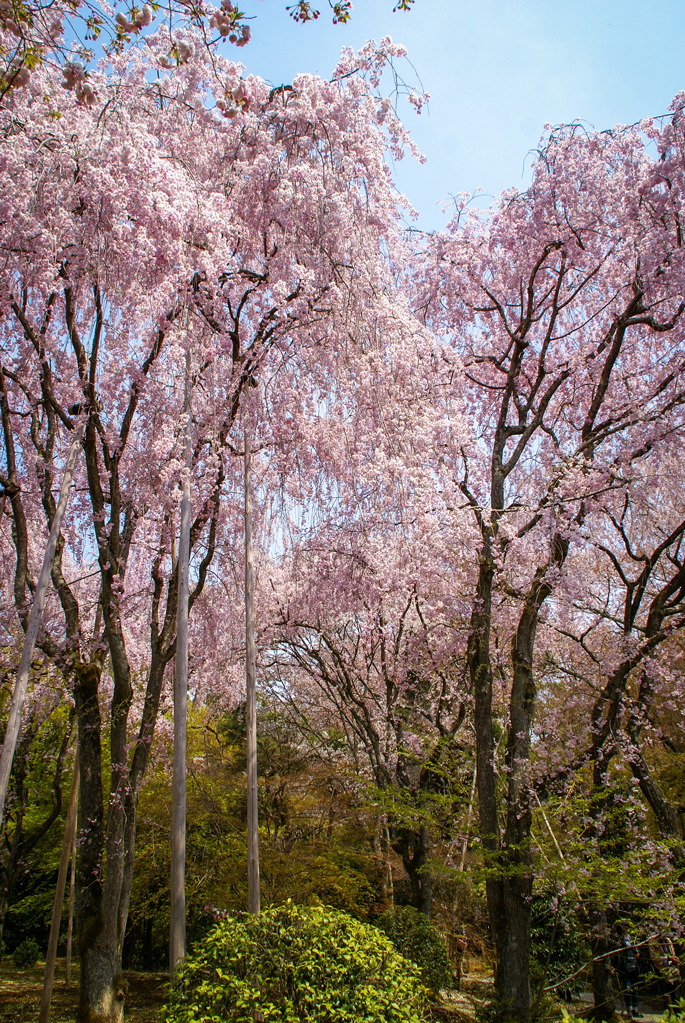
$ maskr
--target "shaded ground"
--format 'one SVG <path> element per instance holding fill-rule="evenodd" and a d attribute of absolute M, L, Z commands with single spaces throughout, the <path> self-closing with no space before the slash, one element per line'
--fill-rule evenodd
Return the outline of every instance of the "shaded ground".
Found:
<path fill-rule="evenodd" d="M 437 1023 L 475 1023 L 480 1008 L 492 997 L 494 980 L 490 965 L 484 962 L 471 960 L 469 972 L 463 977 L 459 990 L 443 991 L 439 1002 L 431 1006 L 431 1018 Z M 641 993 L 639 998 L 642 1023 L 663 1023 L 663 1000 L 659 997 L 648 997 L 645 993 Z M 571 1003 L 566 1004 L 567 1012 L 580 1023 L 588 1023 L 593 1000 L 592 993 L 585 991 Z M 623 1021 L 629 1019 L 623 1011 L 622 999 L 617 992 L 615 1002 L 618 1021 Z"/>
<path fill-rule="evenodd" d="M 43 982 L 44 963 L 40 962 L 32 969 L 21 970 L 14 968 L 10 957 L 3 957 L 0 963 L 0 1023 L 37 1023 Z M 126 976 L 129 986 L 126 1017 L 132 1023 L 159 1023 L 160 1010 L 165 1000 L 168 977 L 163 974 L 127 972 Z M 64 970 L 64 959 L 58 959 L 49 1023 L 75 1023 L 78 994 L 78 968 L 72 971 L 72 985 L 66 989 Z"/>
<path fill-rule="evenodd" d="M 43 980 L 44 963 L 40 962 L 32 969 L 22 970 L 14 968 L 10 957 L 3 957 L 0 963 L 0 1023 L 37 1023 Z M 461 991 L 444 992 L 440 1003 L 433 1006 L 431 1015 L 435 1023 L 474 1023 L 476 1006 L 490 997 L 492 990 L 492 976 L 485 971 L 479 972 L 478 966 L 463 979 Z M 160 973 L 141 973 L 130 971 L 125 974 L 129 987 L 127 1001 L 126 1019 L 132 1023 L 159 1023 L 161 1008 L 165 1001 L 168 976 Z M 55 984 L 51 1006 L 50 1023 L 75 1023 L 78 993 L 78 968 L 74 969 L 70 988 L 66 988 L 63 959 L 58 959 Z M 643 1000 L 644 1023 L 659 1023 L 662 1010 L 658 1001 Z M 586 993 L 581 999 L 568 1007 L 572 1015 L 582 1016 L 589 1008 L 592 996 Z M 617 999 L 617 1010 L 622 1008 Z"/>

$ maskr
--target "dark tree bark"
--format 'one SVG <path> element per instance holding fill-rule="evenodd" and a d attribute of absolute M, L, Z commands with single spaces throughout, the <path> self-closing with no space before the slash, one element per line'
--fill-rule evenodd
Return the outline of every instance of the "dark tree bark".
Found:
<path fill-rule="evenodd" d="M 605 907 L 599 904 L 591 904 L 589 908 L 589 914 L 591 945 L 593 959 L 592 966 L 593 1011 L 592 1018 L 597 1022 L 616 1020 L 615 1003 L 615 997 L 612 982 L 611 960 L 607 953 L 611 951 L 610 934 Z"/>
<path fill-rule="evenodd" d="M 401 856 L 404 868 L 410 881 L 413 907 L 430 919 L 432 910 L 431 879 L 429 858 L 430 852 L 430 838 L 428 829 L 424 824 L 417 830 L 403 828 L 397 829 L 393 849 Z"/>

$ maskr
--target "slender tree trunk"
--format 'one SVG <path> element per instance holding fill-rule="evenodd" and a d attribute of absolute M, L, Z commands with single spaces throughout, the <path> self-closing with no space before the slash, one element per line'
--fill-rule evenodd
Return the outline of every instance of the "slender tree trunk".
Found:
<path fill-rule="evenodd" d="M 677 809 L 653 776 L 640 748 L 642 726 L 637 711 L 632 711 L 628 722 L 627 731 L 630 737 L 632 746 L 628 760 L 634 777 L 638 781 L 641 792 L 654 814 L 661 837 L 669 843 L 671 859 L 680 879 L 685 873 L 685 850 L 679 824 Z M 640 702 L 645 707 L 652 701 L 651 682 L 647 672 L 643 671 L 640 686 Z"/>
<path fill-rule="evenodd" d="M 179 551 L 176 662 L 174 693 L 174 749 L 172 791 L 172 832 L 170 954 L 170 973 L 173 978 L 177 966 L 186 956 L 185 885 L 186 807 L 186 744 L 187 722 L 188 643 L 189 558 L 190 550 L 190 473 L 192 453 L 191 446 L 190 347 L 186 354 L 185 406 L 185 473 L 183 481 Z"/>
<path fill-rule="evenodd" d="M 474 769 L 466 822 L 466 832 L 463 841 L 459 869 L 460 873 L 464 871 L 469 842 L 471 821 L 475 796 L 476 782 L 476 770 Z"/>
<path fill-rule="evenodd" d="M 73 929 L 75 898 L 76 856 L 77 815 L 75 815 L 72 837 L 71 860 L 70 884 L 67 931 L 66 938 L 66 951 L 65 968 L 66 986 L 69 987 L 71 983 L 73 934 Z"/>
<path fill-rule="evenodd" d="M 426 825 L 422 824 L 419 831 L 419 839 L 421 854 L 421 863 L 418 872 L 419 891 L 418 893 L 419 899 L 418 910 L 430 920 L 432 913 L 432 881 L 430 867 L 430 835 Z"/>
<path fill-rule="evenodd" d="M 597 851 L 601 856 L 602 850 L 601 838 L 603 833 L 601 819 L 607 804 L 608 791 L 606 781 L 610 764 L 615 752 L 615 747 L 613 738 L 620 708 L 619 699 L 613 699 L 610 703 L 604 726 L 599 725 L 604 712 L 603 701 L 596 701 L 593 714 L 592 752 L 593 786 L 590 804 L 590 815 L 592 819 L 592 839 L 596 844 Z M 593 1003 L 592 1017 L 595 1023 L 606 1023 L 616 1018 L 611 972 L 610 958 L 602 958 L 610 949 L 610 934 L 604 901 L 598 900 L 589 904 L 588 911 L 591 930 Z"/>
<path fill-rule="evenodd" d="M 390 855 L 391 844 L 390 837 L 390 829 L 386 821 L 383 826 L 382 835 L 382 850 L 385 862 L 385 870 L 387 879 L 386 883 L 388 903 L 388 908 L 393 909 L 395 904 L 394 897 L 394 889 L 393 870 Z"/>
<path fill-rule="evenodd" d="M 120 914 L 121 895 L 125 872 L 124 837 L 126 811 L 118 780 L 113 769 L 113 790 L 110 794 L 106 832 L 103 799 L 102 775 L 101 722 L 98 695 L 101 668 L 98 663 L 76 666 L 77 683 L 74 689 L 79 729 L 80 776 L 79 831 L 82 837 L 78 847 L 77 864 L 76 937 L 80 965 L 78 1022 L 83 1023 L 123 1023 L 125 984 L 121 970 L 121 952 L 122 942 Z"/>
<path fill-rule="evenodd" d="M 81 421 L 76 427 L 66 464 L 58 503 L 52 520 L 49 537 L 27 627 L 0 758 L 0 827 L 2 824 L 9 781 L 17 739 L 21 725 L 22 711 L 34 652 L 62 523 L 67 505 L 73 472 L 79 452 L 85 421 Z"/>
<path fill-rule="evenodd" d="M 373 837 L 372 846 L 377 862 L 380 879 L 380 891 L 382 903 L 385 909 L 392 909 L 394 904 L 394 896 L 391 864 L 389 858 L 389 838 L 388 829 L 382 817 L 378 817 L 376 824 L 376 830 Z"/>
<path fill-rule="evenodd" d="M 249 431 L 245 427 L 244 436 L 244 489 L 245 497 L 244 510 L 245 532 L 245 608 L 246 630 L 246 719 L 247 741 L 247 827 L 248 849 L 248 907 L 251 914 L 260 914 L 260 886 L 259 863 L 257 747 L 256 712 L 256 654 L 254 616 L 254 560 L 252 539 L 251 453 L 250 449 L 251 441 Z"/>
<path fill-rule="evenodd" d="M 77 810 L 79 779 L 79 756 L 77 748 L 74 765 L 72 784 L 64 832 L 63 843 L 52 915 L 44 976 L 43 988 L 39 1016 L 39 1023 L 47 1023 L 53 988 L 57 948 L 71 848 L 73 844 L 74 826 L 77 816 Z"/>

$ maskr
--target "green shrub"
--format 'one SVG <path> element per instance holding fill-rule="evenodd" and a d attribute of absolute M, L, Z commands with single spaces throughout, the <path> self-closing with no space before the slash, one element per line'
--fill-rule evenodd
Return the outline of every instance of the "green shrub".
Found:
<path fill-rule="evenodd" d="M 34 967 L 41 954 L 40 948 L 33 938 L 27 938 L 14 950 L 12 959 L 15 968 L 22 969 Z"/>
<path fill-rule="evenodd" d="M 531 985 L 534 994 L 544 980 L 547 985 L 556 984 L 573 974 L 585 963 L 593 958 L 581 920 L 581 908 L 567 896 L 559 906 L 557 892 L 554 884 L 542 882 L 537 883 L 531 906 L 531 942 L 530 955 Z M 555 989 L 556 996 L 569 1000 L 583 989 L 586 980 L 576 977 L 570 981 Z"/>
<path fill-rule="evenodd" d="M 391 940 L 400 954 L 419 967 L 424 983 L 434 991 L 451 986 L 453 982 L 451 966 L 443 940 L 440 934 L 425 916 L 412 907 L 404 906 L 384 913 L 377 919 L 376 924 Z"/>
<path fill-rule="evenodd" d="M 300 907 L 287 903 L 255 917 L 243 915 L 222 920 L 180 968 L 162 1019 L 168 1023 L 251 1023 L 260 1016 L 267 1023 L 358 1023 L 423 1023 L 424 991 L 417 968 L 399 955 L 382 932 L 343 913 L 324 907 Z"/>

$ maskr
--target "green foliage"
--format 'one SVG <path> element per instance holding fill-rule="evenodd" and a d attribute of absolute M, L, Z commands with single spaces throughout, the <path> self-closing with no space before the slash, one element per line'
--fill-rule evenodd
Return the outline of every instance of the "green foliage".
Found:
<path fill-rule="evenodd" d="M 258 740 L 261 904 L 276 905 L 289 899 L 301 905 L 328 905 L 365 921 L 380 910 L 380 864 L 369 841 L 369 815 L 363 802 L 350 796 L 340 773 L 317 761 L 281 717 L 261 705 Z M 204 709 L 189 708 L 188 758 L 187 903 L 189 945 L 201 941 L 216 922 L 216 911 L 236 913 L 247 908 L 245 723 L 241 712 L 214 718 Z M 140 796 L 131 910 L 124 954 L 125 967 L 159 968 L 167 962 L 168 952 L 169 901 L 171 790 L 168 766 L 171 750 L 157 747 L 157 755 Z"/>
<path fill-rule="evenodd" d="M 578 919 L 578 907 L 568 896 L 562 902 L 553 884 L 542 882 L 536 887 L 531 908 L 531 980 L 534 993 L 543 981 L 548 985 L 555 984 L 574 973 L 579 967 L 591 959 L 591 952 L 583 928 Z M 558 989 L 559 996 L 568 998 L 580 990 L 584 982 L 578 977 Z"/>
<path fill-rule="evenodd" d="M 251 1023 L 260 1014 L 264 1022 L 295 1023 L 302 1020 L 312 1023 L 422 1023 L 425 993 L 416 967 L 401 957 L 386 936 L 375 928 L 338 911 L 322 907 L 299 907 L 289 903 L 266 911 L 259 916 L 230 917 L 218 924 L 182 967 L 163 1016 L 165 1023 L 229 1023 Z"/>
<path fill-rule="evenodd" d="M 44 949 L 53 905 L 73 758 L 67 753 L 64 757 L 61 774 L 62 808 L 54 821 L 55 781 L 65 741 L 69 742 L 71 706 L 65 699 L 51 709 L 35 698 L 26 714 L 12 769 L 6 812 L 3 822 L 0 864 L 0 886 L 5 887 L 9 904 L 1 933 L 6 947 L 10 952 L 28 938 L 33 938 Z"/>
<path fill-rule="evenodd" d="M 681 1023 L 685 1009 L 685 998 L 679 998 L 677 1006 L 672 1005 L 667 1008 L 662 1017 L 663 1023 Z"/>
<path fill-rule="evenodd" d="M 444 942 L 440 934 L 425 916 L 412 907 L 404 906 L 384 913 L 374 922 L 389 937 L 400 954 L 419 967 L 424 983 L 435 992 L 452 985 L 452 971 Z"/>
<path fill-rule="evenodd" d="M 40 956 L 40 949 L 36 941 L 32 938 L 27 938 L 16 948 L 13 954 L 12 959 L 14 967 L 18 969 L 25 969 L 34 967 Z"/>

